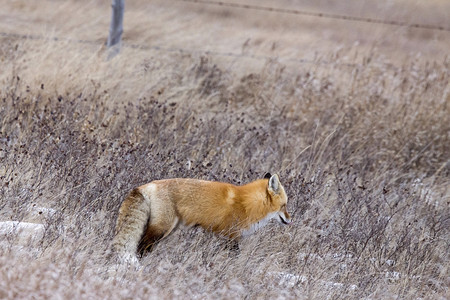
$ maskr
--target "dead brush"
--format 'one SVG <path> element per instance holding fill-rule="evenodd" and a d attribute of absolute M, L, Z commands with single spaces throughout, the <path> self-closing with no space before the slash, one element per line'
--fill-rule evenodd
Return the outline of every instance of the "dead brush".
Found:
<path fill-rule="evenodd" d="M 365 64 L 343 69 L 336 65 L 301 69 L 270 61 L 252 72 L 235 72 L 218 58 L 168 52 L 151 58 L 135 49 L 125 50 L 120 58 L 108 64 L 90 48 L 27 41 L 15 48 L 15 43 L 0 43 L 0 56 L 6 64 L 0 87 L 0 220 L 33 221 L 44 225 L 44 236 L 37 244 L 21 245 L 19 237 L 13 234 L 8 236 L 0 258 L 0 298 L 52 297 L 135 298 L 161 297 L 166 298 L 314 298 L 441 298 L 448 294 L 449 227 L 448 190 L 450 141 L 449 81 L 448 64 L 418 66 L 412 63 L 393 69 L 377 63 L 377 57 L 369 57 Z M 221 238 L 197 229 L 183 229 L 176 232 L 141 259 L 142 268 L 113 264 L 104 258 L 112 237 L 118 208 L 125 195 L 134 187 L 158 178 L 189 177 L 242 184 L 264 175 L 266 171 L 278 172 L 288 194 L 294 225 L 281 229 L 274 223 L 241 242 L 239 255 L 229 255 Z M 35 206 L 51 208 L 54 213 L 33 220 L 28 210 Z"/>

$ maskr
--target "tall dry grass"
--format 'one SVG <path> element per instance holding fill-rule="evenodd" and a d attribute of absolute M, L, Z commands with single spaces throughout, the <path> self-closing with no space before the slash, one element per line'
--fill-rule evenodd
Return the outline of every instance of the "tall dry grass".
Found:
<path fill-rule="evenodd" d="M 253 59 L 125 48 L 117 59 L 108 62 L 102 46 L 78 44 L 66 41 L 26 40 L 11 36 L 2 36 L 0 44 L 0 59 L 3 71 L 0 75 L 0 180 L 0 221 L 20 221 L 44 225 L 33 232 L 16 224 L 13 231 L 0 231 L 0 297 L 5 298 L 276 298 L 444 298 L 448 296 L 449 227 L 450 115 L 449 62 L 426 57 L 393 65 L 374 52 L 364 52 L 357 64 L 347 66 L 348 58 L 338 51 L 321 54 L 334 59 L 332 64 L 287 64 L 274 61 L 261 62 Z M 288 208 L 294 219 L 294 226 L 286 227 L 271 224 L 241 242 L 239 253 L 229 252 L 224 239 L 197 228 L 181 228 L 141 259 L 141 269 L 106 260 L 119 204 L 131 188 L 157 178 L 188 177 L 224 181 L 241 184 L 261 177 L 266 171 L 278 172 L 289 196 Z M 62 1 L 68 8 L 72 3 Z"/>

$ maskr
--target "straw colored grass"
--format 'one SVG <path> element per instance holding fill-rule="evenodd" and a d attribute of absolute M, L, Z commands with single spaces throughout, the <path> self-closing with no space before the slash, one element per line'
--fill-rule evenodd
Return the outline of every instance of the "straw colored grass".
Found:
<path fill-rule="evenodd" d="M 449 291 L 450 112 L 449 61 L 445 54 L 449 34 L 398 29 L 397 43 L 389 28 L 377 27 L 376 37 L 385 37 L 386 44 L 372 40 L 365 34 L 373 25 L 359 27 L 357 34 L 343 23 L 309 19 L 295 20 L 315 32 L 306 31 L 274 16 L 255 13 L 243 20 L 245 12 L 170 2 L 131 2 L 128 8 L 122 53 L 109 62 L 104 47 L 110 12 L 103 1 L 16 1 L 3 3 L 9 19 L 0 22 L 1 32 L 35 35 L 31 40 L 9 34 L 0 36 L 0 185 L 0 298 L 142 298 L 273 299 L 447 298 Z M 266 172 L 278 173 L 289 197 L 288 209 L 294 220 L 293 226 L 282 227 L 274 222 L 241 242 L 238 254 L 227 249 L 225 239 L 196 228 L 180 228 L 140 260 L 141 268 L 106 260 L 120 203 L 132 187 L 160 178 L 188 177 L 242 184 L 261 177 Z M 128 46 L 132 43 L 166 48 L 139 49 Z M 447 4 L 431 1 L 425 13 Z M 301 46 L 313 41 L 320 48 L 304 47 L 305 55 L 299 55 Z M 254 54 L 283 58 L 271 60 L 246 56 Z M 351 14 L 364 8 L 338 8 Z M 322 41 L 316 36 L 327 33 L 333 38 Z M 358 44 L 353 43 L 360 35 L 367 37 Z M 312 59 L 306 63 L 297 61 L 298 57 Z M 203 50 L 220 52 L 209 56 Z M 69 19 L 67 11 L 79 17 Z"/>

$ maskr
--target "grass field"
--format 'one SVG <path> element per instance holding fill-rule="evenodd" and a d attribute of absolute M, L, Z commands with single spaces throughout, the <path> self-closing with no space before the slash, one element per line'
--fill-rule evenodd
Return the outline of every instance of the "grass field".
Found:
<path fill-rule="evenodd" d="M 450 159 L 450 32 L 362 23 L 172 1 L 135 1 L 127 3 L 121 55 L 107 62 L 105 44 L 110 16 L 110 1 L 16 1 L 0 1 L 0 235 L 0 299 L 104 299 L 190 298 L 211 299 L 380 299 L 445 299 L 449 297 Z M 227 249 L 225 240 L 201 229 L 181 227 L 140 260 L 141 268 L 106 260 L 120 203 L 132 188 L 155 179 L 188 177 L 241 184 L 260 178 L 267 172 L 278 173 L 289 197 L 288 208 L 294 224 L 284 228 L 274 222 L 242 241 L 238 254 Z M 450 27 L 450 2 L 442 0 L 426 1 L 291 1 L 250 1 L 246 3 L 435 25 Z"/>

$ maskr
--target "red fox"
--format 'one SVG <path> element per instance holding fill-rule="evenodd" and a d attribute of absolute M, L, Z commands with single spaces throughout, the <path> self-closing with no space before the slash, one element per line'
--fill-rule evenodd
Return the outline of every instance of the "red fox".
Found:
<path fill-rule="evenodd" d="M 278 175 L 266 174 L 265 178 L 240 186 L 219 182 L 215 182 L 193 179 L 184 179 L 180 178 L 154 181 L 134 189 L 123 202 L 120 208 L 113 243 L 113 251 L 131 256 L 151 248 L 154 243 L 166 237 L 176 228 L 180 221 L 188 226 L 199 225 L 206 229 L 233 239 L 250 234 L 265 225 L 269 220 L 274 218 L 282 224 L 291 224 L 291 218 L 286 209 L 287 197 L 284 189 L 280 182 Z"/>

